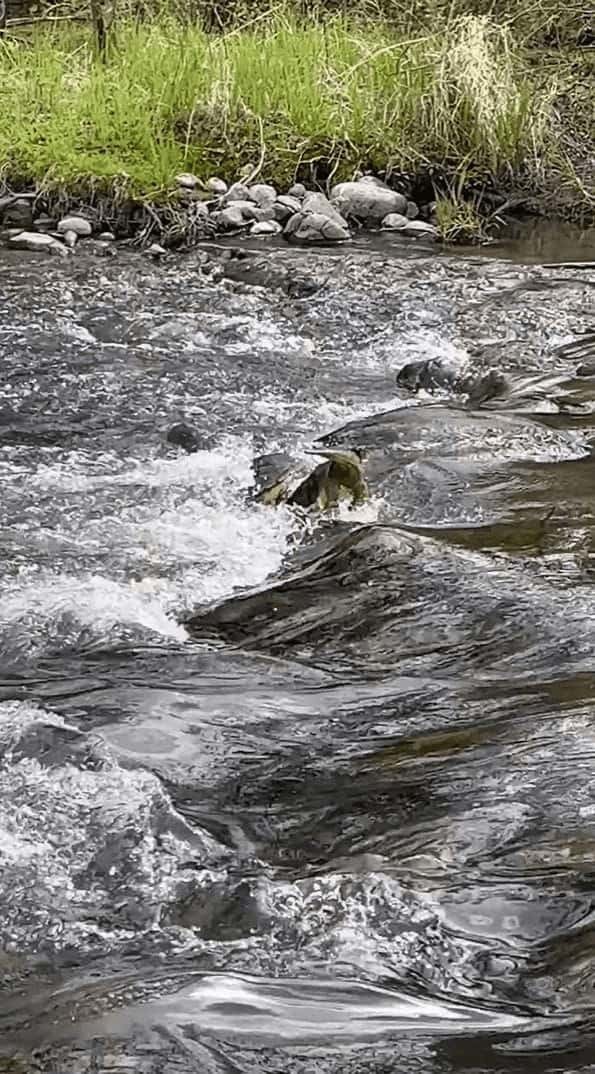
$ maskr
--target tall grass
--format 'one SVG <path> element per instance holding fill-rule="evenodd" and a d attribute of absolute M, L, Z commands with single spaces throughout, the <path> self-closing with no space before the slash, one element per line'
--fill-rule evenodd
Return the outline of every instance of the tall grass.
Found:
<path fill-rule="evenodd" d="M 94 56 L 86 31 L 71 29 L 39 30 L 25 40 L 0 42 L 0 166 L 12 176 L 51 183 L 126 187 L 131 193 L 155 196 L 169 188 L 177 172 L 191 170 L 204 177 L 215 172 L 231 179 L 260 160 L 262 177 L 282 184 L 319 160 L 337 177 L 351 174 L 357 166 L 409 169 L 431 162 L 493 174 L 522 168 L 546 151 L 549 135 L 550 92 L 537 91 L 524 72 L 508 30 L 484 16 L 455 19 L 442 32 L 403 38 L 383 24 L 356 24 L 341 16 L 306 22 L 283 10 L 267 21 L 213 37 L 197 25 L 163 17 L 146 25 L 130 21 L 118 26 L 105 66 Z"/>

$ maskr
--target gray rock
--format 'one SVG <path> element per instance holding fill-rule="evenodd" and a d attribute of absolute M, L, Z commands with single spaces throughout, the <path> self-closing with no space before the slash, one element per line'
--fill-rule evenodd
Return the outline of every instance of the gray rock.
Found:
<path fill-rule="evenodd" d="M 277 198 L 277 191 L 272 185 L 262 183 L 249 186 L 249 193 L 251 200 L 255 202 L 260 208 L 272 208 Z"/>
<path fill-rule="evenodd" d="M 362 183 L 369 183 L 379 189 L 389 190 L 391 189 L 386 182 L 371 174 L 366 174 L 357 176 L 356 181 Z"/>
<path fill-rule="evenodd" d="M 378 226 L 385 217 L 392 213 L 405 213 L 407 208 L 407 200 L 403 195 L 368 180 L 364 179 L 356 182 L 347 182 L 336 185 L 331 192 L 332 205 L 349 219 L 355 219 L 367 226 Z"/>
<path fill-rule="evenodd" d="M 298 198 L 287 195 L 282 195 L 276 201 L 273 207 L 274 216 L 277 221 L 283 223 L 291 216 L 300 211 L 301 204 Z"/>
<path fill-rule="evenodd" d="M 250 202 L 250 192 L 248 186 L 240 182 L 236 182 L 227 190 L 222 199 L 224 204 L 227 205 L 232 202 L 241 201 Z"/>
<path fill-rule="evenodd" d="M 280 224 L 274 220 L 255 221 L 250 228 L 250 235 L 259 236 L 268 236 L 281 233 L 282 229 Z"/>
<path fill-rule="evenodd" d="M 69 230 L 63 233 L 63 240 L 67 247 L 73 249 L 77 241 L 78 236 L 76 232 L 72 230 Z"/>
<path fill-rule="evenodd" d="M 415 202 L 410 200 L 407 203 L 406 215 L 409 220 L 412 220 L 418 217 L 419 213 L 419 209 Z"/>
<path fill-rule="evenodd" d="M 39 215 L 35 220 L 33 226 L 36 231 L 44 232 L 56 230 L 57 220 L 44 213 Z"/>
<path fill-rule="evenodd" d="M 12 248 L 54 254 L 61 256 L 67 256 L 68 252 L 67 248 L 57 239 L 49 235 L 35 232 L 22 231 L 8 238 L 8 246 Z"/>
<path fill-rule="evenodd" d="M 15 199 L 11 198 L 5 205 L 1 214 L 4 226 L 9 227 L 17 227 L 25 229 L 32 227 L 33 222 L 33 212 L 30 200 L 19 198 Z"/>
<path fill-rule="evenodd" d="M 258 206 L 254 206 L 252 217 L 253 220 L 258 222 L 271 221 L 275 219 L 274 207 L 260 208 Z"/>
<path fill-rule="evenodd" d="M 246 218 L 242 212 L 241 203 L 233 203 L 216 213 L 212 214 L 212 218 L 219 228 L 226 230 L 234 230 L 245 227 L 251 218 Z"/>
<path fill-rule="evenodd" d="M 161 258 L 167 253 L 164 247 L 157 243 L 153 243 L 146 249 L 146 254 L 156 260 Z"/>
<path fill-rule="evenodd" d="M 410 236 L 423 237 L 434 240 L 439 239 L 439 230 L 433 225 L 420 220 L 409 220 L 406 227 L 402 230 L 404 234 Z"/>
<path fill-rule="evenodd" d="M 401 230 L 406 227 L 409 221 L 405 215 L 399 213 L 393 212 L 384 217 L 381 223 L 381 228 L 384 230 Z"/>
<path fill-rule="evenodd" d="M 199 185 L 199 179 L 193 173 L 182 173 L 177 175 L 175 180 L 178 186 L 188 190 L 195 190 Z"/>
<path fill-rule="evenodd" d="M 348 227 L 322 213 L 306 212 L 301 212 L 294 215 L 288 222 L 284 230 L 285 236 L 291 241 L 311 244 L 342 241 L 351 238 Z"/>
<path fill-rule="evenodd" d="M 302 213 L 312 213 L 326 216 L 329 220 L 333 220 L 338 226 L 348 229 L 348 225 L 346 220 L 341 214 L 331 203 L 324 194 L 317 192 L 309 192 L 304 198 L 301 207 Z"/>
<path fill-rule="evenodd" d="M 219 197 L 225 195 L 228 190 L 228 186 L 225 181 L 217 177 L 210 177 L 205 184 L 207 190 L 214 195 Z"/>
<path fill-rule="evenodd" d="M 92 227 L 89 221 L 82 216 L 74 215 L 61 218 L 58 224 L 57 229 L 59 233 L 64 234 L 69 231 L 74 231 L 78 237 L 83 237 L 91 235 L 92 231 Z"/>
<path fill-rule="evenodd" d="M 304 198 L 307 193 L 307 189 L 303 184 L 299 183 L 294 183 L 288 192 L 289 196 L 299 199 L 300 201 Z"/>
<path fill-rule="evenodd" d="M 104 231 L 98 236 L 99 240 L 106 242 L 111 242 L 115 241 L 116 236 L 113 232 L 109 231 Z"/>

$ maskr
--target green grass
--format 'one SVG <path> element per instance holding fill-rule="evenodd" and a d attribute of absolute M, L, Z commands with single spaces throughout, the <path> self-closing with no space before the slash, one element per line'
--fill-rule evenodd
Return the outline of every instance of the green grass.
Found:
<path fill-rule="evenodd" d="M 118 23 L 105 66 L 94 55 L 88 29 L 63 24 L 0 41 L 0 168 L 11 181 L 34 181 L 46 186 L 119 191 L 159 199 L 169 190 L 178 171 L 192 171 L 204 178 L 215 173 L 229 180 L 261 161 L 260 177 L 282 185 L 317 168 L 320 174 L 347 177 L 359 167 L 413 171 L 433 162 L 443 164 L 454 174 L 500 175 L 526 172 L 550 153 L 552 80 L 541 87 L 528 75 L 509 29 L 485 16 L 465 16 L 450 21 L 438 32 L 402 36 L 384 22 L 358 24 L 343 16 L 306 21 L 279 9 L 273 17 L 225 34 L 210 35 L 197 25 L 162 16 L 148 23 Z"/>

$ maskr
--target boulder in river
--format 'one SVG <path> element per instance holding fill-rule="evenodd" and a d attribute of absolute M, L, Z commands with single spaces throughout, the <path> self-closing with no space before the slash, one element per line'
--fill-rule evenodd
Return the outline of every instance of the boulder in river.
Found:
<path fill-rule="evenodd" d="M 65 234 L 70 231 L 75 233 L 79 237 L 91 236 L 92 231 L 92 227 L 90 222 L 84 217 L 77 215 L 70 215 L 60 219 L 58 223 L 57 229 L 61 234 Z"/>
<path fill-rule="evenodd" d="M 185 451 L 190 454 L 199 450 L 208 450 L 211 443 L 209 439 L 201 436 L 196 428 L 184 422 L 180 422 L 173 425 L 168 431 L 166 435 L 167 442 L 175 446 L 181 447 Z"/>
<path fill-rule="evenodd" d="M 36 232 L 21 231 L 14 235 L 11 235 L 7 242 L 10 248 L 26 250 L 34 252 L 43 252 L 60 256 L 67 256 L 68 252 L 66 246 L 57 239 L 50 235 Z"/>
<path fill-rule="evenodd" d="M 405 214 L 407 209 L 407 199 L 401 194 L 391 190 L 387 187 L 364 178 L 354 182 L 346 182 L 337 184 L 332 190 L 331 199 L 333 206 L 338 210 L 348 219 L 354 219 L 366 226 L 379 226 L 382 220 L 388 215 L 394 213 Z"/>

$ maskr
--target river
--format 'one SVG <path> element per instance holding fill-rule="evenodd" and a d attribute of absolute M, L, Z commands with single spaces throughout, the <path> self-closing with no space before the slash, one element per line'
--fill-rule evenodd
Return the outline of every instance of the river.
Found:
<path fill-rule="evenodd" d="M 595 1048 L 595 379 L 574 380 L 578 354 L 565 346 L 595 329 L 595 252 L 567 235 L 460 254 L 387 240 L 312 252 L 278 247 L 265 256 L 291 285 L 280 288 L 209 277 L 197 251 L 155 263 L 130 250 L 102 260 L 81 248 L 66 262 L 0 252 L 0 432 L 2 592 L 0 606 L 0 1072 L 188 1074 L 434 1074 L 592 1071 Z M 380 437 L 361 424 L 369 449 L 370 502 L 322 521 L 254 503 L 249 494 L 254 453 L 288 449 L 300 454 L 318 437 L 353 421 L 403 407 Z M 450 397 L 403 396 L 394 379 L 403 362 L 430 356 L 470 357 L 515 375 L 564 374 L 576 407 L 539 403 L 469 412 Z M 209 438 L 206 449 L 187 456 L 165 442 L 166 430 L 183 417 Z"/>

